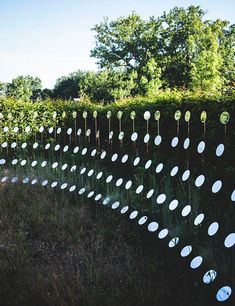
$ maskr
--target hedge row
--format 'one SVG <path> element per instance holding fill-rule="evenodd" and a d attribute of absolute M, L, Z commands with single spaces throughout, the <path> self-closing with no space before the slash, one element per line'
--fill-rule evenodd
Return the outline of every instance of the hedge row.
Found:
<path fill-rule="evenodd" d="M 93 104 L 86 101 L 80 102 L 45 100 L 47 101 L 33 103 L 29 102 L 16 101 L 11 99 L 0 99 L 0 125 L 9 127 L 8 137 L 11 137 L 11 132 L 15 126 L 20 127 L 23 133 L 26 126 L 30 126 L 32 132 L 37 132 L 40 126 L 44 127 L 70 125 L 76 112 L 78 125 L 84 121 L 83 112 L 87 111 L 88 115 L 86 120 L 93 120 L 93 112 L 97 110 L 97 119 L 101 130 L 107 123 L 107 112 L 111 111 L 111 119 L 115 126 L 118 126 L 117 112 L 123 111 L 122 120 L 122 126 L 128 130 L 130 129 L 131 123 L 130 115 L 132 111 L 136 112 L 135 124 L 137 129 L 141 130 L 145 126 L 145 122 L 143 115 L 146 110 L 151 111 L 150 127 L 156 128 L 156 120 L 154 120 L 154 114 L 157 110 L 161 113 L 160 121 L 160 125 L 164 127 L 175 126 L 174 114 L 176 110 L 180 110 L 182 115 L 179 123 L 185 125 L 184 115 L 186 111 L 191 111 L 190 125 L 195 128 L 202 127 L 200 120 L 201 111 L 207 111 L 207 125 L 210 131 L 214 134 L 218 128 L 222 128 L 219 120 L 221 113 L 225 111 L 229 112 L 230 116 L 228 127 L 234 125 L 235 111 L 235 96 L 214 98 L 201 98 L 190 96 L 179 96 L 177 93 L 166 96 L 163 95 L 155 98 L 139 97 L 128 99 L 114 103 L 105 106 Z M 0 128 L 1 138 L 7 135 Z M 26 137 L 24 132 L 21 137 Z"/>

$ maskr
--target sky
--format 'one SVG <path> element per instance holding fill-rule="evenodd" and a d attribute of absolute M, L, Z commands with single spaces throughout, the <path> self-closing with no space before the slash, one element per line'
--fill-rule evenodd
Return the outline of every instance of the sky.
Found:
<path fill-rule="evenodd" d="M 94 25 L 101 22 L 105 16 L 113 19 L 123 16 L 127 16 L 133 11 L 137 12 L 142 18 L 147 19 L 151 16 L 158 16 L 176 6 L 180 6 L 186 8 L 190 5 L 199 5 L 208 12 L 205 18 L 213 20 L 218 18 L 228 20 L 232 23 L 235 23 L 235 0 L 200 0 L 196 1 L 180 0 L 119 0 L 117 1 L 105 0 L 0 0 L 0 82 L 11 82 L 11 80 L 19 75 L 27 75 L 38 76 L 42 81 L 43 87 L 52 88 L 59 77 L 70 73 L 79 69 L 84 70 L 97 70 L 96 60 L 90 57 L 90 50 L 94 48 L 95 42 L 95 33 L 90 30 Z"/>

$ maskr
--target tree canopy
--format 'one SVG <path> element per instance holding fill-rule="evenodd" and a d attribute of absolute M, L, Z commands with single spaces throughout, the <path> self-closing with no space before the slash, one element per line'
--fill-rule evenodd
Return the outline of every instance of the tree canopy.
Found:
<path fill-rule="evenodd" d="M 123 17 L 110 21 L 106 18 L 92 29 L 95 32 L 96 42 L 95 48 L 91 51 L 91 56 L 97 58 L 97 62 L 100 68 L 125 69 L 126 73 L 133 76 L 136 83 L 135 91 L 138 93 L 145 93 L 157 91 L 159 87 L 180 88 L 187 88 L 212 91 L 219 91 L 233 81 L 235 72 L 234 63 L 234 53 L 235 49 L 234 36 L 234 25 L 229 27 L 229 22 L 218 20 L 214 21 L 204 20 L 206 13 L 198 6 L 191 6 L 187 9 L 176 7 L 159 17 L 150 17 L 149 20 L 143 20 L 134 12 L 127 17 Z"/>
<path fill-rule="evenodd" d="M 79 71 L 71 73 L 67 76 L 63 76 L 56 81 L 55 87 L 53 91 L 53 97 L 55 98 L 70 99 L 78 97 L 80 98 L 85 97 L 89 97 L 92 101 L 109 102 L 129 96 L 131 92 L 135 85 L 131 77 L 121 71 L 115 71 L 111 69 L 105 69 L 97 72 L 85 71 Z"/>
<path fill-rule="evenodd" d="M 56 80 L 56 83 L 53 92 L 53 96 L 56 98 L 69 99 L 77 97 L 80 95 L 81 85 L 82 81 L 84 78 L 86 73 L 80 70 L 77 71 L 72 73 L 71 73 L 67 76 L 63 76 Z"/>
<path fill-rule="evenodd" d="M 29 75 L 27 76 L 19 76 L 13 79 L 11 83 L 6 84 L 5 94 L 8 96 L 13 97 L 17 99 L 21 99 L 27 101 L 32 100 L 36 100 L 40 98 L 42 87 L 41 80 L 37 77 L 33 77 Z"/>

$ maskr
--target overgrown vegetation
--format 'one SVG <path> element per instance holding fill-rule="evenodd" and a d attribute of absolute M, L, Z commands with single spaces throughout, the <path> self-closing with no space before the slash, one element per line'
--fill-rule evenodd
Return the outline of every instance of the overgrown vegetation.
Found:
<path fill-rule="evenodd" d="M 106 19 L 101 23 L 93 28 L 96 33 L 96 47 L 92 50 L 91 55 L 98 58 L 98 62 L 101 67 L 125 68 L 126 73 L 132 75 L 136 83 L 135 90 L 137 93 L 148 94 L 156 93 L 159 87 L 168 88 L 180 88 L 212 92 L 219 92 L 234 80 L 234 24 L 229 28 L 229 22 L 220 20 L 212 21 L 204 20 L 205 12 L 199 6 L 191 6 L 187 9 L 177 7 L 159 17 L 152 17 L 146 21 L 142 20 L 139 16 L 133 13 L 126 18 L 119 18 L 113 21 Z"/>

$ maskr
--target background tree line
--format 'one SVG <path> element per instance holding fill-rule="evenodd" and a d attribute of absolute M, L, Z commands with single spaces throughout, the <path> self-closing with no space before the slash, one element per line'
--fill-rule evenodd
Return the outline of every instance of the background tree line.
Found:
<path fill-rule="evenodd" d="M 42 89 L 40 79 L 29 76 L 16 78 L 9 84 L 0 84 L 0 91 L 6 95 L 18 98 L 37 100 L 49 97 L 54 98 L 68 99 L 88 97 L 93 101 L 99 101 L 108 102 L 134 95 L 156 95 L 159 90 L 175 89 L 214 94 L 223 94 L 235 89 L 235 67 L 234 63 L 235 47 L 235 25 L 219 19 L 215 21 L 204 20 L 206 12 L 198 6 L 191 6 L 187 9 L 176 7 L 159 17 L 151 17 L 147 20 L 144 20 L 134 12 L 127 17 L 123 17 L 110 21 L 106 18 L 92 29 L 95 33 L 96 43 L 94 48 L 91 52 L 91 56 L 97 59 L 99 68 L 98 72 L 80 71 L 74 72 L 57 80 L 53 90 Z"/>

